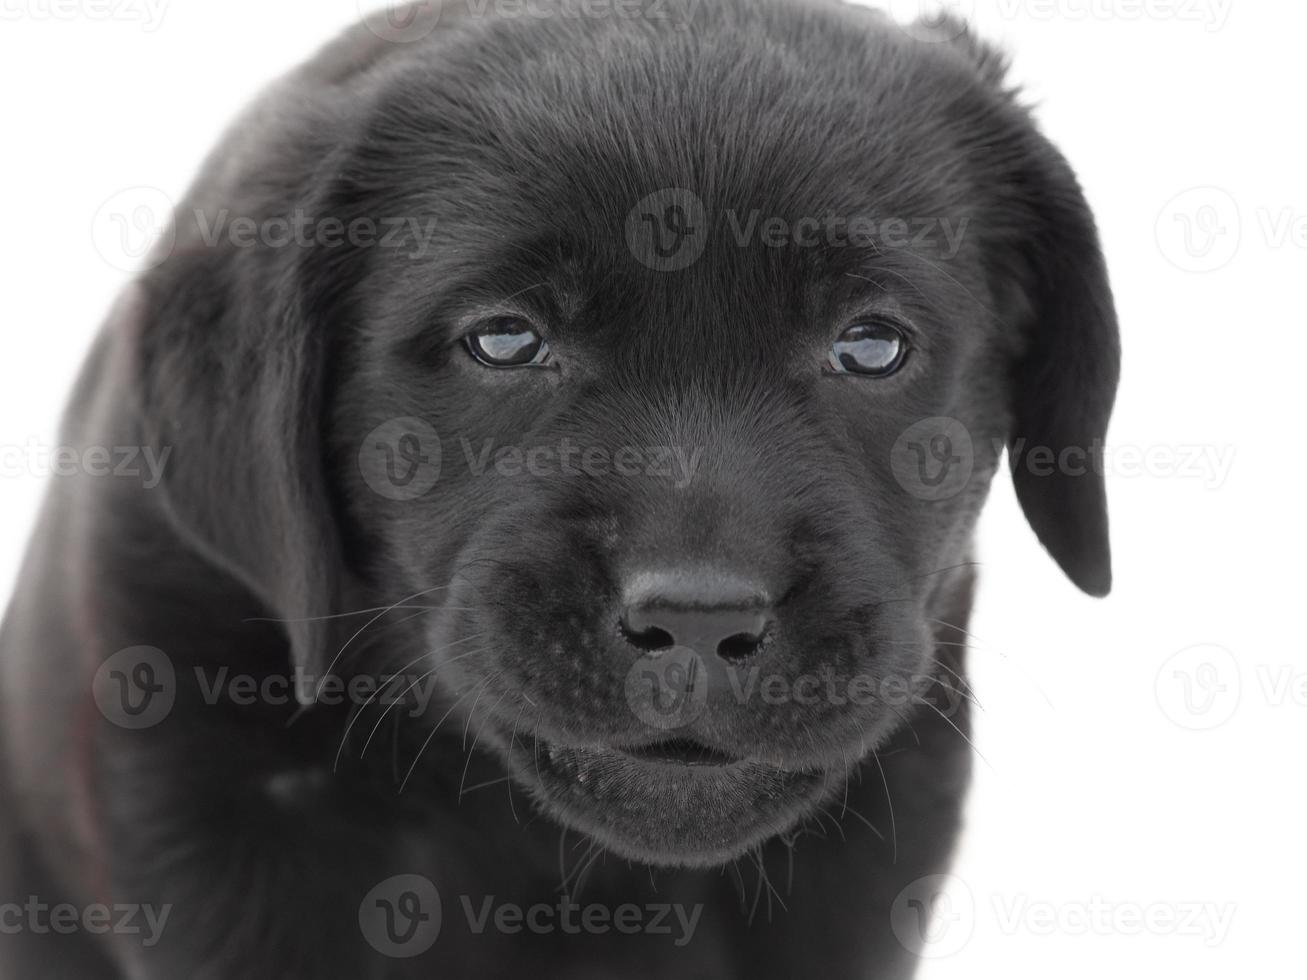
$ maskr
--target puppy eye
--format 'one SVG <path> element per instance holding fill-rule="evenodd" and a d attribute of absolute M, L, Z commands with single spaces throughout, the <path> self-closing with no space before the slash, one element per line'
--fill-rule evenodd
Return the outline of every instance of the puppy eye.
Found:
<path fill-rule="evenodd" d="M 464 338 L 470 354 L 479 362 L 489 367 L 511 367 L 542 366 L 549 362 L 551 354 L 548 344 L 529 322 L 521 318 L 504 316 L 492 318 L 479 325 Z"/>
<path fill-rule="evenodd" d="M 886 377 L 896 372 L 906 360 L 908 344 L 903 332 L 886 321 L 867 321 L 847 328 L 834 343 L 829 356 L 830 365 L 835 371 L 874 377 Z"/>

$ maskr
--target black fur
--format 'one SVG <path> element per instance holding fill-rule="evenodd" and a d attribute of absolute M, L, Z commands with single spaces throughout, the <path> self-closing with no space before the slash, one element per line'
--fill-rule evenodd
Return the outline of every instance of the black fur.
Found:
<path fill-rule="evenodd" d="M 0 951 L 4 975 L 83 978 L 678 977 L 907 977 L 915 957 L 890 920 L 894 899 L 910 882 L 948 867 L 969 767 L 963 655 L 974 523 L 1006 444 L 1029 522 L 1072 580 L 1095 595 L 1111 586 L 1103 478 L 1031 466 L 1033 450 L 1093 452 L 1108 425 L 1119 361 L 1114 312 L 1092 218 L 1070 170 L 1004 84 L 1002 59 L 950 22 L 930 41 L 864 9 L 798 0 L 667 1 L 666 16 L 491 19 L 450 4 L 425 40 L 395 44 L 360 26 L 273 89 L 225 138 L 179 210 L 176 248 L 128 289 L 92 353 L 65 424 L 65 443 L 172 449 L 159 488 L 83 476 L 53 487 L 3 630 L 5 856 L 0 895 L 74 902 L 140 902 L 173 909 L 162 939 L 17 934 Z M 656 565 L 746 568 L 772 595 L 778 618 L 752 665 L 768 676 L 906 683 L 909 701 L 744 703 L 712 673 L 705 708 L 682 733 L 744 761 L 728 770 L 633 769 L 612 754 L 665 738 L 630 702 L 626 679 L 642 658 L 617 629 L 622 577 Z M 661 935 L 474 933 L 459 901 L 556 902 L 559 891 L 607 907 L 663 901 L 705 910 L 691 942 L 679 947 Z M 319 220 L 412 218 L 435 231 L 429 247 L 312 246 L 247 248 L 201 234 L 223 215 L 277 219 L 299 211 Z M 488 442 L 509 447 L 671 447 L 702 453 L 692 481 L 665 474 L 476 473 L 465 457 Z M 732 237 L 753 213 L 790 220 L 831 215 L 967 222 L 955 254 L 938 243 L 773 247 Z M 426 876 L 445 899 L 441 937 L 420 957 L 396 960 L 374 951 L 359 924 L 359 907 L 375 884 L 401 873 Z M 158 725 L 130 731 L 95 711 L 91 684 L 107 657 L 142 644 L 163 650 L 176 672 L 175 706 Z M 906 492 L 890 462 L 901 433 L 930 417 L 956 418 L 975 448 L 971 479 L 942 500 Z M 440 434 L 444 467 L 429 493 L 404 501 L 371 489 L 369 433 L 393 418 L 422 418 Z M 889 308 L 916 327 L 915 349 L 901 373 L 876 381 L 824 372 L 826 350 L 851 315 Z M 672 188 L 701 202 L 706 248 L 684 269 L 649 269 L 626 238 L 635 203 Z M 458 340 L 477 315 L 508 308 L 547 326 L 555 368 L 496 372 L 474 363 Z M 437 697 L 423 713 L 322 698 L 324 677 L 416 676 L 434 668 Z M 205 698 L 205 683 L 224 669 L 264 681 L 302 672 L 288 699 Z"/>

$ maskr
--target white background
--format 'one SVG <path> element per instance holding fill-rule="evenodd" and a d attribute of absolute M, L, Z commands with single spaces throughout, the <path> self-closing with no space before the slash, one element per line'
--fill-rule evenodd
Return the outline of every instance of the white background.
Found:
<path fill-rule="evenodd" d="M 1045 128 L 1076 165 L 1100 222 L 1124 331 L 1125 371 L 1108 453 L 1117 590 L 1102 603 L 1078 595 L 1037 545 L 1001 476 L 982 524 L 983 586 L 974 623 L 979 752 L 968 832 L 922 977 L 972 977 L 978 968 L 1015 977 L 1151 976 L 1167 967 L 1180 977 L 1301 976 L 1304 899 L 1302 752 L 1307 711 L 1307 666 L 1303 662 L 1304 453 L 1301 440 L 1307 246 L 1307 184 L 1301 59 L 1307 8 L 1257 0 L 1000 0 L 967 5 L 982 35 L 1004 44 Z M 45 480 L 36 448 L 54 446 L 57 420 L 85 347 L 127 275 L 103 256 L 104 205 L 141 185 L 178 197 L 224 123 L 264 84 L 357 16 L 354 0 L 153 0 L 158 22 L 143 22 L 144 0 L 0 0 L 0 92 L 4 342 L 0 359 L 0 592 L 9 593 Z M 915 11 L 916 2 L 895 2 L 896 15 Z"/>

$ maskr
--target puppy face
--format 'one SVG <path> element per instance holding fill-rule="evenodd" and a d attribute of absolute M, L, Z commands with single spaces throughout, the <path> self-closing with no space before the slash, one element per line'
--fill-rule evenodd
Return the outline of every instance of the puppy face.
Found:
<path fill-rule="evenodd" d="M 1011 205 L 991 180 L 997 164 L 966 142 L 975 116 L 999 127 L 1008 109 L 1000 95 L 954 53 L 862 31 L 851 41 L 837 23 L 749 21 L 707 52 L 703 37 L 596 29 L 540 39 L 555 56 L 503 57 L 529 37 L 508 27 L 485 32 L 393 82 L 367 136 L 368 157 L 385 163 L 384 191 L 396 209 L 437 230 L 430 248 L 404 261 L 371 262 L 352 295 L 361 328 L 342 366 L 333 423 L 349 515 L 374 574 L 413 594 L 443 585 L 426 640 L 484 740 L 561 817 L 618 850 L 649 861 L 715 862 L 789 826 L 840 782 L 910 712 L 930 670 L 931 595 L 965 559 L 970 530 L 1012 424 L 1009 377 L 1025 342 L 1005 319 L 1031 272 L 1021 265 Z M 426 420 L 444 451 L 439 480 L 412 500 L 371 492 L 400 449 L 359 453 L 392 419 Z M 961 487 L 937 495 L 914 483 L 914 449 L 902 437 L 923 419 L 950 418 L 970 439 Z M 382 177 L 360 166 L 342 193 L 374 202 Z M 461 80 L 491 61 L 503 69 L 464 104 Z"/>
<path fill-rule="evenodd" d="M 1002 451 L 1084 447 L 1103 434 L 1116 377 L 1115 326 L 1092 223 L 1067 168 L 1001 88 L 992 56 L 967 42 L 919 41 L 863 10 L 756 3 L 696 9 L 693 28 L 606 20 L 489 22 L 439 33 L 376 73 L 347 144 L 297 184 L 321 212 L 348 219 L 404 216 L 424 232 L 403 249 L 343 249 L 305 256 L 295 271 L 304 300 L 287 320 L 323 335 L 321 438 L 328 448 L 322 523 L 286 518 L 314 572 L 266 565 L 255 573 L 287 614 L 328 588 L 323 540 L 372 595 L 436 603 L 413 642 L 383 652 L 389 667 L 438 666 L 445 715 L 472 729 L 549 811 L 625 855 L 658 864 L 723 862 L 808 815 L 915 710 L 932 670 L 933 631 Z M 1044 543 L 1083 588 L 1105 592 L 1109 572 L 1101 480 L 1017 469 L 1018 493 Z M 311 637 L 294 635 L 299 662 L 322 665 Z"/>

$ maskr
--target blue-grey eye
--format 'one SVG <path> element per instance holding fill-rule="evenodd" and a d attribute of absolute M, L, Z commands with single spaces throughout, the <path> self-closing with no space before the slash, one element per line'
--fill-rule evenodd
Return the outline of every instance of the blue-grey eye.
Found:
<path fill-rule="evenodd" d="M 548 363 L 551 355 L 548 344 L 529 321 L 517 317 L 503 316 L 489 319 L 480 324 L 464 338 L 471 355 L 482 364 L 492 367 L 513 367 L 540 366 Z"/>
<path fill-rule="evenodd" d="M 855 324 L 844 331 L 833 345 L 829 357 L 831 366 L 835 371 L 873 377 L 886 377 L 896 372 L 905 361 L 909 348 L 904 334 L 892 324 L 881 320 L 875 320 Z"/>

